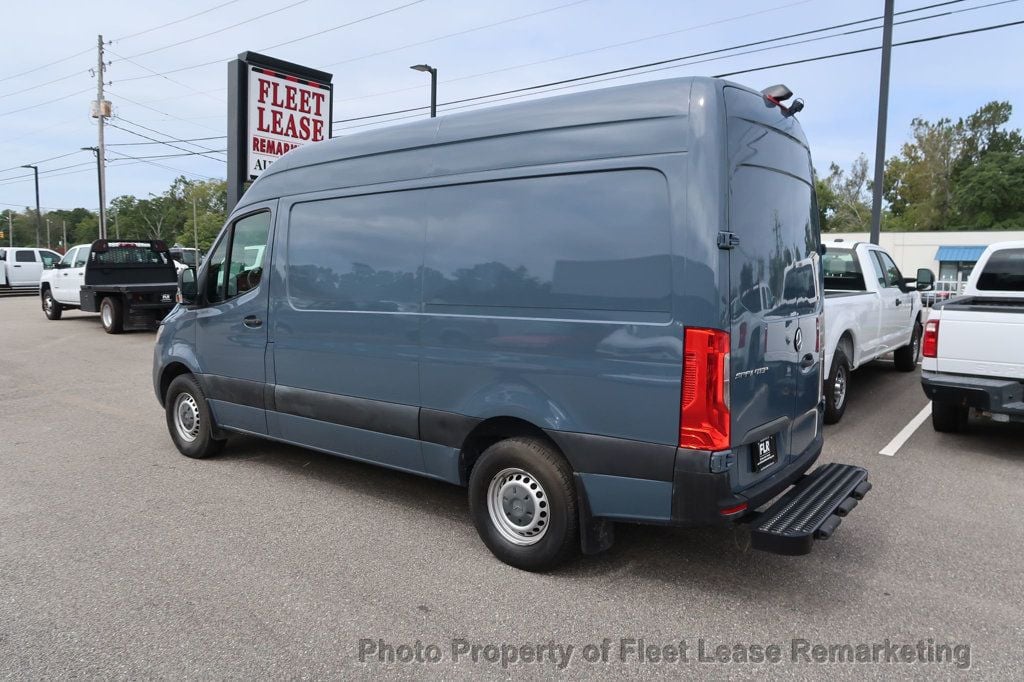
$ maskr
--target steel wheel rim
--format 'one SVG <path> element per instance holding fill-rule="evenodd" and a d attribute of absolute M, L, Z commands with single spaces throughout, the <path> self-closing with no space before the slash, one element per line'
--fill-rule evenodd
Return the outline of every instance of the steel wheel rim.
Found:
<path fill-rule="evenodd" d="M 193 442 L 198 438 L 201 422 L 201 418 L 198 403 L 190 393 L 182 393 L 177 396 L 173 407 L 174 425 L 179 437 L 186 442 Z"/>
<path fill-rule="evenodd" d="M 112 326 L 112 314 L 111 309 L 109 304 L 103 303 L 101 311 L 101 318 L 104 326 L 108 328 Z"/>
<path fill-rule="evenodd" d="M 52 295 L 48 289 L 44 294 L 43 299 L 43 305 L 44 311 L 48 313 L 52 312 L 53 306 L 53 300 Z"/>
<path fill-rule="evenodd" d="M 833 388 L 833 404 L 838 408 L 842 406 L 845 400 L 847 389 L 847 380 L 845 367 L 841 365 L 837 370 Z"/>
<path fill-rule="evenodd" d="M 537 478 L 520 468 L 507 468 L 497 473 L 489 484 L 487 496 L 489 514 L 492 524 L 504 539 L 513 544 L 520 546 L 530 546 L 539 542 L 545 535 L 550 525 L 550 508 L 547 495 Z"/>

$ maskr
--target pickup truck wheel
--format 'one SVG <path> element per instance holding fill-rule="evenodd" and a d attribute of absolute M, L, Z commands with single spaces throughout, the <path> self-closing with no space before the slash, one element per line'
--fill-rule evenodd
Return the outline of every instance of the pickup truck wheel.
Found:
<path fill-rule="evenodd" d="M 105 331 L 109 334 L 118 334 L 122 332 L 123 328 L 123 303 L 119 298 L 112 296 L 108 296 L 102 299 L 100 308 L 101 320 Z"/>
<path fill-rule="evenodd" d="M 167 425 L 173 442 L 181 453 L 191 458 L 201 459 L 210 457 L 220 452 L 225 445 L 225 441 L 214 437 L 214 427 L 210 410 L 204 394 L 196 379 L 191 375 L 185 374 L 175 378 L 168 388 L 165 398 L 165 409 Z"/>
<path fill-rule="evenodd" d="M 920 355 L 922 332 L 922 326 L 920 322 L 916 322 L 913 330 L 910 344 L 898 349 L 894 353 L 894 360 L 896 369 L 905 372 L 910 372 L 916 369 Z"/>
<path fill-rule="evenodd" d="M 51 289 L 47 288 L 42 292 L 42 308 L 48 320 L 60 320 L 62 316 L 63 306 L 53 298 Z"/>
<path fill-rule="evenodd" d="M 826 424 L 834 424 L 840 421 L 846 409 L 849 379 L 850 375 L 850 364 L 841 345 L 836 350 L 833 356 L 832 366 L 824 385 L 825 407 L 824 420 Z"/>
<path fill-rule="evenodd" d="M 469 484 L 469 499 L 472 518 L 482 540 L 496 557 L 507 564 L 527 571 L 544 571 L 554 568 L 577 553 L 580 547 L 577 502 L 571 468 L 561 455 L 544 442 L 528 438 L 513 438 L 495 443 L 485 451 L 473 468 Z"/>
<path fill-rule="evenodd" d="M 957 433 L 966 429 L 969 413 L 969 408 L 953 403 L 939 402 L 933 401 L 932 408 L 932 419 L 933 429 L 938 432 L 953 433 Z"/>

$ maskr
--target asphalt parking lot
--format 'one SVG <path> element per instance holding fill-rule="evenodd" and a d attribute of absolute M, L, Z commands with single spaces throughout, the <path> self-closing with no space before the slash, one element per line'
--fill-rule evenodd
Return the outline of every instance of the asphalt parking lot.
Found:
<path fill-rule="evenodd" d="M 33 297 L 0 300 L 0 677 L 330 677 L 349 676 L 540 677 L 559 667 L 572 676 L 651 675 L 899 677 L 958 674 L 968 662 L 972 674 L 1009 679 L 1019 674 L 1024 638 L 1023 533 L 1019 514 L 1024 486 L 1024 428 L 986 423 L 963 435 L 936 434 L 926 421 L 892 457 L 878 454 L 927 404 L 915 374 L 901 374 L 882 361 L 856 372 L 842 423 L 827 429 L 823 461 L 844 461 L 868 467 L 875 488 L 832 537 L 807 557 L 789 558 L 749 551 L 742 531 L 619 526 L 614 549 L 544 576 L 520 572 L 495 560 L 475 535 L 462 489 L 292 447 L 239 437 L 218 458 L 195 462 L 176 453 L 149 381 L 153 333 L 104 335 L 98 316 L 69 310 L 60 322 L 47 322 Z M 922 647 L 961 645 L 954 662 L 897 662 L 882 648 L 879 662 L 815 662 L 802 643 Z M 780 663 L 700 661 L 701 641 L 706 657 L 724 643 L 734 659 L 755 645 L 780 645 Z M 687 661 L 641 661 L 624 639 L 642 639 L 662 652 L 686 639 Z M 380 662 L 380 641 L 404 653 L 437 645 L 440 662 Z M 505 660 L 487 661 L 506 644 Z M 609 661 L 600 660 L 605 639 Z"/>

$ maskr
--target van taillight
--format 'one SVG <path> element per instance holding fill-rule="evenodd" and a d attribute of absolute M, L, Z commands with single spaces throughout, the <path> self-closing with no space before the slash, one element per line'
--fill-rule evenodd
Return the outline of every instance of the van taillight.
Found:
<path fill-rule="evenodd" d="M 922 353 L 924 357 L 933 358 L 937 358 L 937 352 L 939 328 L 939 320 L 929 320 L 925 325 L 922 349 Z"/>
<path fill-rule="evenodd" d="M 680 411 L 679 447 L 712 451 L 728 449 L 730 445 L 729 373 L 730 334 L 720 330 L 697 328 L 686 328 L 684 342 L 684 362 Z"/>

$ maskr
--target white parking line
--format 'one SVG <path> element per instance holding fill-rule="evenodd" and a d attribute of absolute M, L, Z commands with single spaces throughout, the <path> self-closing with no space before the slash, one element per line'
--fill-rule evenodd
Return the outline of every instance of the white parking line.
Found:
<path fill-rule="evenodd" d="M 932 409 L 932 404 L 929 400 L 929 402 L 879 453 L 880 455 L 891 456 L 896 455 L 898 451 L 929 416 Z"/>

